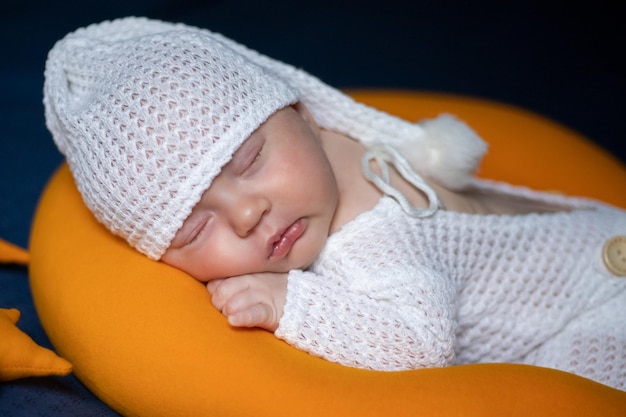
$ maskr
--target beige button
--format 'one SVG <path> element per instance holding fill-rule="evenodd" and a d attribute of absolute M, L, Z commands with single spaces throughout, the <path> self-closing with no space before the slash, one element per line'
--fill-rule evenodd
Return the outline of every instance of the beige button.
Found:
<path fill-rule="evenodd" d="M 610 272 L 618 276 L 626 276 L 626 236 L 615 236 L 608 240 L 603 247 L 603 260 L 605 265 Z"/>

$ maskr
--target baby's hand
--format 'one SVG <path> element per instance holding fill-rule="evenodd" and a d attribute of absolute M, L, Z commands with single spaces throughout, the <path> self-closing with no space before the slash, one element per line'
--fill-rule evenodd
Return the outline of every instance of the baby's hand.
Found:
<path fill-rule="evenodd" d="M 287 284 L 287 273 L 258 273 L 211 281 L 207 284 L 207 288 L 212 295 L 212 304 L 225 315 L 232 326 L 241 327 L 259 327 L 273 332 L 277 329 L 279 320 L 282 316 L 286 298 Z"/>

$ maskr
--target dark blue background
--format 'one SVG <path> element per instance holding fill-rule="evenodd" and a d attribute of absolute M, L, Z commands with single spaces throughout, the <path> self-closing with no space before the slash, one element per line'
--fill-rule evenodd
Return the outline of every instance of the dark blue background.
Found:
<path fill-rule="evenodd" d="M 623 127 L 626 90 L 626 69 L 622 61 L 625 49 L 623 25 L 624 5 L 609 5 L 608 1 L 577 3 L 561 1 L 454 1 L 346 0 L 298 2 L 294 0 L 257 1 L 251 0 L 196 1 L 192 0 L 110 0 L 98 2 L 76 1 L 0 0 L 0 38 L 3 50 L 0 65 L 0 237 L 26 247 L 36 202 L 49 176 L 61 161 L 45 127 L 41 99 L 43 67 L 48 49 L 67 32 L 94 22 L 129 15 L 140 15 L 202 26 L 224 34 L 262 52 L 301 67 L 337 87 L 380 87 L 449 92 L 497 100 L 529 109 L 574 128 L 626 162 Z M 108 415 L 110 411 L 86 391 L 74 377 L 24 380 L 0 385 L 0 416 Z M 0 266 L 0 307 L 18 307 L 22 312 L 20 326 L 39 343 L 50 346 L 33 309 L 25 268 Z"/>

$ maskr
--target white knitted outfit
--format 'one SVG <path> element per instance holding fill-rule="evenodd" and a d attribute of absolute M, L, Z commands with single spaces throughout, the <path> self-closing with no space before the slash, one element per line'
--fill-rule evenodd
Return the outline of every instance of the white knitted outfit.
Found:
<path fill-rule="evenodd" d="M 623 389 L 625 376 L 625 329 L 620 314 L 624 306 L 626 281 L 607 274 L 599 259 L 600 246 L 608 236 L 626 233 L 624 213 L 588 201 L 541 197 L 529 192 L 472 180 L 471 175 L 487 147 L 469 128 L 448 116 L 420 123 L 410 123 L 357 102 L 304 71 L 258 53 L 216 33 L 188 26 L 132 17 L 89 26 L 66 36 L 51 49 L 46 65 L 44 95 L 47 125 L 70 167 L 84 201 L 100 222 L 150 258 L 159 259 L 200 197 L 250 133 L 277 110 L 298 100 L 306 105 L 320 127 L 342 133 L 374 149 L 381 144 L 396 147 L 421 174 L 455 190 L 476 186 L 545 199 L 549 202 L 587 208 L 566 213 L 522 216 L 474 216 L 435 210 L 430 218 L 409 217 L 389 196 L 331 237 L 319 260 L 308 271 L 290 272 L 286 310 L 276 334 L 301 349 L 348 366 L 392 370 L 473 362 L 502 361 L 539 364 L 571 371 Z"/>
<path fill-rule="evenodd" d="M 502 184 L 476 180 L 475 187 L 572 208 L 564 212 L 521 215 L 475 215 L 440 210 L 428 218 L 411 218 L 390 197 L 383 197 L 375 208 L 362 214 L 331 236 L 319 259 L 308 271 L 292 271 L 289 276 L 287 302 L 276 335 L 291 344 L 312 354 L 349 366 L 382 370 L 398 370 L 481 362 L 509 362 L 539 365 L 569 371 L 620 389 L 626 389 L 626 279 L 612 275 L 603 264 L 601 252 L 605 241 L 615 235 L 626 235 L 626 212 L 591 201 L 546 195 Z"/>

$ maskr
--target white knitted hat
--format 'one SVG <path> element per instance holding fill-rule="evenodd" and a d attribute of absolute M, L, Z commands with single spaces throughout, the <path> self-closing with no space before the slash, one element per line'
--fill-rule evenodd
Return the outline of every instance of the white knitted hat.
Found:
<path fill-rule="evenodd" d="M 47 124 L 59 149 L 66 157 L 84 201 L 100 222 L 151 258 L 158 259 L 168 247 L 175 234 L 209 185 L 242 142 L 275 111 L 297 101 L 297 94 L 288 85 L 222 44 L 194 31 L 173 31 L 171 26 L 162 27 L 161 33 L 154 33 L 158 27 L 143 21 L 128 20 L 91 26 L 71 34 L 56 44 L 51 51 L 46 65 L 44 98 Z"/>
<path fill-rule="evenodd" d="M 484 144 L 465 127 L 466 138 L 442 140 L 450 120 L 431 123 L 435 128 L 413 124 L 359 103 L 303 71 L 257 53 L 218 34 L 185 25 L 131 17 L 88 26 L 69 34 L 53 46 L 46 63 L 44 93 L 46 123 L 59 149 L 65 156 L 85 202 L 98 220 L 138 250 L 153 259 L 160 258 L 202 194 L 245 139 L 274 112 L 299 100 L 307 106 L 320 126 L 346 134 L 366 144 L 382 142 L 403 148 L 423 174 L 438 179 L 446 185 L 458 188 L 466 184 L 484 150 Z"/>

